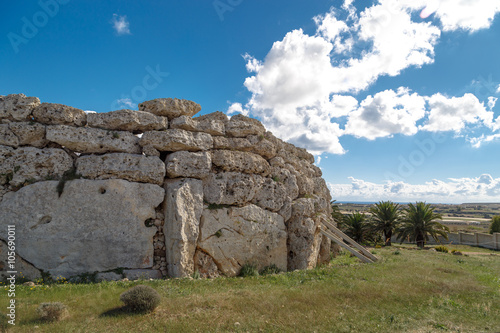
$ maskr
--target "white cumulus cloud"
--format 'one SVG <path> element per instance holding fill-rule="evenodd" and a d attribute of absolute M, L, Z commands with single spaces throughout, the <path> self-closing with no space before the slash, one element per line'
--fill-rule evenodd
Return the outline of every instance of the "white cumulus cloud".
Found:
<path fill-rule="evenodd" d="M 129 26 L 129 21 L 128 21 L 126 16 L 121 16 L 117 14 L 113 14 L 112 22 L 113 28 L 118 35 L 122 35 L 131 34 Z"/>

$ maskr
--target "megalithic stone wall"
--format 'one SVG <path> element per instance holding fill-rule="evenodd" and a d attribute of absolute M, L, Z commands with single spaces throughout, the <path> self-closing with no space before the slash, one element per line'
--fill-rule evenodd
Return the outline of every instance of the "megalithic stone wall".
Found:
<path fill-rule="evenodd" d="M 197 271 L 204 277 L 235 276 L 244 264 L 255 264 L 259 269 L 273 264 L 283 270 L 308 269 L 329 259 L 330 243 L 320 235 L 319 226 L 322 219 L 330 220 L 330 194 L 312 155 L 275 137 L 257 120 L 239 114 L 229 118 L 221 111 L 193 118 L 202 108 L 192 101 L 167 98 L 143 102 L 139 106 L 140 111 L 122 110 L 105 113 L 88 113 L 62 104 L 40 103 L 38 98 L 19 94 L 0 97 L 0 270 L 6 271 L 6 244 L 8 225 L 15 225 L 18 270 L 30 278 L 38 278 L 42 272 L 69 278 L 85 274 L 96 274 L 98 279 L 113 279 L 142 276 L 155 277 L 186 277 Z"/>

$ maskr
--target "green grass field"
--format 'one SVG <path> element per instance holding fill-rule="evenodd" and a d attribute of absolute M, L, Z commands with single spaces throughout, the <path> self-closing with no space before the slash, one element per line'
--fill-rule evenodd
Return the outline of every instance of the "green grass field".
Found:
<path fill-rule="evenodd" d="M 96 284 L 59 284 L 35 287 L 18 286 L 16 295 L 17 307 L 16 327 L 7 329 L 13 332 L 230 332 L 500 332 L 500 253 L 483 249 L 461 246 L 448 247 L 460 251 L 482 253 L 461 256 L 425 250 L 417 250 L 413 247 L 396 245 L 391 248 L 372 249 L 381 260 L 374 264 L 360 264 L 356 258 L 344 254 L 333 260 L 330 265 L 311 270 L 248 278 L 222 278 L 210 280 L 177 279 L 156 281 L 124 282 L 108 282 Z M 119 297 L 122 292 L 136 284 L 146 284 L 156 289 L 162 296 L 162 302 L 155 312 L 148 314 L 132 314 L 122 311 Z M 57 302 L 67 304 L 71 316 L 60 322 L 46 323 L 39 321 L 36 309 L 41 302 Z M 5 314 L 8 298 L 3 296 L 0 300 L 0 311 Z"/>

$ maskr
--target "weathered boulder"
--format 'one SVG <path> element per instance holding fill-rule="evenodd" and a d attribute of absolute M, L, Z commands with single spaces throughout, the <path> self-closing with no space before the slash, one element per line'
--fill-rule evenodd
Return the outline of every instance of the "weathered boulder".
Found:
<path fill-rule="evenodd" d="M 165 174 L 165 164 L 157 157 L 149 157 L 142 155 L 119 153 L 111 153 L 103 155 L 92 155 L 82 156 L 78 158 L 76 163 L 77 173 L 87 178 L 94 179 L 123 179 L 131 181 L 163 185 Z"/>
<path fill-rule="evenodd" d="M 92 113 L 87 115 L 87 120 L 88 126 L 112 130 L 135 131 L 163 130 L 168 128 L 168 118 L 157 116 L 148 112 L 129 110 L 129 108 L 115 111 L 103 113 Z"/>
<path fill-rule="evenodd" d="M 148 156 L 152 156 L 159 157 L 161 156 L 160 152 L 152 146 L 150 145 L 145 145 L 147 146 L 142 147 L 142 151 L 144 155 Z"/>
<path fill-rule="evenodd" d="M 139 110 L 149 112 L 159 116 L 163 116 L 168 117 L 169 120 L 185 115 L 191 117 L 197 113 L 201 110 L 201 106 L 194 102 L 188 100 L 173 98 L 159 98 L 152 100 L 143 102 L 139 104 Z"/>
<path fill-rule="evenodd" d="M 8 183 L 13 186 L 18 186 L 28 182 L 30 183 L 36 181 L 43 180 L 48 177 L 59 177 L 69 170 L 73 167 L 73 160 L 64 150 L 55 148 L 45 148 L 41 149 L 33 147 L 23 147 L 16 149 L 8 149 L 8 147 L 0 146 L 0 184 Z"/>
<path fill-rule="evenodd" d="M 241 151 L 252 151 L 252 148 L 253 149 L 251 144 L 247 138 L 230 138 L 219 136 L 215 136 L 214 138 L 213 136 L 214 145 L 214 149 L 236 150 Z"/>
<path fill-rule="evenodd" d="M 122 274 L 120 274 L 113 272 L 102 272 L 96 274 L 96 282 L 109 281 L 117 281 L 122 279 L 123 278 Z"/>
<path fill-rule="evenodd" d="M 179 151 L 168 155 L 165 162 L 166 164 L 167 176 L 170 178 L 184 177 L 191 178 L 197 178 L 201 179 L 207 176 L 211 169 L 212 163 L 211 154 L 208 152 L 195 152 Z"/>
<path fill-rule="evenodd" d="M 40 105 L 40 100 L 36 97 L 27 97 L 23 94 L 12 94 L 5 96 L 0 96 L 0 120 L 23 121 L 30 121 L 33 109 L 39 105 Z"/>
<path fill-rule="evenodd" d="M 261 135 L 263 136 L 266 131 L 265 127 L 257 120 L 240 114 L 231 117 L 226 127 L 226 134 L 233 137 L 246 137 L 249 135 Z"/>
<path fill-rule="evenodd" d="M 99 271 L 108 271 L 119 267 L 136 268 L 150 268 L 153 263 L 153 245 L 152 240 L 157 228 L 147 228 L 144 221 L 155 217 L 155 208 L 164 200 L 164 190 L 158 185 L 133 183 L 123 180 L 73 180 L 66 183 L 60 198 L 57 191 L 58 181 L 39 182 L 22 188 L 18 191 L 8 193 L 0 204 L 0 228 L 6 230 L 8 224 L 16 224 L 17 253 L 37 268 L 48 272 L 53 276 L 69 277 L 83 273 Z"/>
<path fill-rule="evenodd" d="M 41 278 L 41 272 L 32 265 L 16 254 L 15 259 L 14 270 L 18 272 L 17 278 L 23 277 L 29 280 L 35 280 Z M 0 280 L 4 281 L 3 280 L 11 275 L 6 272 L 13 270 L 8 267 L 8 252 L 10 252 L 8 249 L 8 241 L 4 241 L 0 240 Z M 8 236 L 7 227 L 5 227 L 5 231 L 6 239 Z"/>
<path fill-rule="evenodd" d="M 195 254 L 194 258 L 195 270 L 199 273 L 201 278 L 215 278 L 221 276 L 217 266 L 214 261 L 212 257 L 203 252 L 198 250 Z"/>
<path fill-rule="evenodd" d="M 66 125 L 85 126 L 87 121 L 87 117 L 86 113 L 82 110 L 72 107 L 60 104 L 50 103 L 42 103 L 33 110 L 33 116 L 36 121 L 44 124 L 59 125 Z"/>
<path fill-rule="evenodd" d="M 217 136 L 225 135 L 225 129 L 223 121 L 213 120 L 207 120 L 200 122 L 195 118 L 195 119 L 185 115 L 171 120 L 170 128 L 175 129 L 181 129 L 189 131 L 200 132 L 204 132 L 212 135 Z"/>
<path fill-rule="evenodd" d="M 214 150 L 212 153 L 212 163 L 222 171 L 234 171 L 252 174 L 259 174 L 263 176 L 267 176 L 271 170 L 269 163 L 261 156 L 253 153 L 236 151 L 222 150 Z"/>
<path fill-rule="evenodd" d="M 8 124 L 10 130 L 16 135 L 19 140 L 19 146 L 23 146 L 28 145 L 33 146 L 39 148 L 43 148 L 48 142 L 45 138 L 46 129 L 44 125 L 38 123 L 32 122 L 12 122 Z"/>
<path fill-rule="evenodd" d="M 13 147 L 18 147 L 19 145 L 19 140 L 18 138 L 11 129 L 10 129 L 8 124 L 0 124 L 0 144 L 3 145 Z"/>
<path fill-rule="evenodd" d="M 212 121 L 219 121 L 223 123 L 225 126 L 229 121 L 229 120 L 228 116 L 224 113 L 219 111 L 216 111 L 211 113 L 199 116 L 200 117 L 193 118 L 199 122 Z"/>
<path fill-rule="evenodd" d="M 218 205 L 235 205 L 240 206 L 250 202 L 254 197 L 259 189 L 259 186 L 262 182 L 262 176 L 245 174 L 234 172 L 224 172 L 216 174 L 212 173 L 207 177 L 203 179 L 204 200 L 209 204 Z"/>
<path fill-rule="evenodd" d="M 164 207 L 165 220 L 164 227 L 167 265 L 167 269 L 169 277 L 184 277 L 189 276 L 194 273 L 194 258 L 199 232 L 200 219 L 203 209 L 203 188 L 201 180 L 191 179 L 176 179 L 165 181 L 166 197 Z"/>
<path fill-rule="evenodd" d="M 317 265 L 321 265 L 329 263 L 331 259 L 331 241 L 327 236 L 323 235 L 322 235 L 320 247 L 317 261 Z"/>
<path fill-rule="evenodd" d="M 284 185 L 280 182 L 269 178 L 265 178 L 262 183 L 258 186 L 259 188 L 252 200 L 252 203 L 260 207 L 274 212 L 278 212 L 283 206 L 285 202 L 286 198 L 286 189 Z"/>
<path fill-rule="evenodd" d="M 277 147 L 273 142 L 263 135 L 249 135 L 247 138 L 252 148 L 252 152 L 253 152 L 262 156 L 266 159 L 270 159 L 276 156 L 277 152 Z"/>
<path fill-rule="evenodd" d="M 136 154 L 141 153 L 141 149 L 138 143 L 140 139 L 129 132 L 121 131 L 111 131 L 95 128 L 83 127 L 79 128 L 65 125 L 56 125 L 54 126 L 47 126 L 46 135 L 47 140 L 54 142 L 80 153 L 96 153 L 119 152 L 131 153 Z"/>
<path fill-rule="evenodd" d="M 212 257 L 218 268 L 227 276 L 234 276 L 238 274 L 242 266 L 247 263 L 256 264 L 259 269 L 273 264 L 282 270 L 286 270 L 287 264 L 286 231 L 285 225 L 281 216 L 251 204 L 244 207 L 234 207 L 211 210 L 207 208 L 203 210 L 200 228 L 200 236 L 198 244 L 199 249 Z"/>
<path fill-rule="evenodd" d="M 296 176 L 287 169 L 276 166 L 273 166 L 270 176 L 272 179 L 283 184 L 286 190 L 286 195 L 293 199 L 297 198 L 299 195 L 299 188 L 297 184 L 297 180 Z"/>
<path fill-rule="evenodd" d="M 292 214 L 292 199 L 288 196 L 286 196 L 284 200 L 284 203 L 282 207 L 278 212 L 278 214 L 282 216 L 284 219 L 285 223 L 291 218 Z"/>
<path fill-rule="evenodd" d="M 142 280 L 157 279 L 161 279 L 162 277 L 161 271 L 153 269 L 134 269 L 132 270 L 124 270 L 123 273 L 125 277 L 129 280 Z"/>
<path fill-rule="evenodd" d="M 213 140 L 210 134 L 202 133 L 195 133 L 179 129 L 171 129 L 164 131 L 149 131 L 144 133 L 140 141 L 140 146 L 145 146 L 149 145 L 160 151 L 194 151 L 207 150 L 213 148 Z"/>

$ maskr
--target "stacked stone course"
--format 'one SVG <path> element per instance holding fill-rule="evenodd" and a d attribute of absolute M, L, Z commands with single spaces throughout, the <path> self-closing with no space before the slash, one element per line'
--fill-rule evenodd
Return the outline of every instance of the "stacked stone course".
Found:
<path fill-rule="evenodd" d="M 202 108 L 192 101 L 167 98 L 139 103 L 139 111 L 121 110 L 104 113 L 86 113 L 79 109 L 59 104 L 41 103 L 38 98 L 19 95 L 0 96 L 0 228 L 7 231 L 7 225 L 16 224 L 18 261 L 31 278 L 38 278 L 43 270 L 54 276 L 74 277 L 86 273 L 96 273 L 98 279 L 115 279 L 121 277 L 187 277 L 198 271 L 202 277 L 235 276 L 244 264 L 255 264 L 259 269 L 273 264 L 283 270 L 308 269 L 329 260 L 330 242 L 320 235 L 319 226 L 322 219 L 331 220 L 330 195 L 320 169 L 314 165 L 314 157 L 305 150 L 278 139 L 257 120 L 239 114 L 229 118 L 220 111 L 193 118 Z M 0 252 L 5 253 L 5 234 L 0 232 Z"/>

